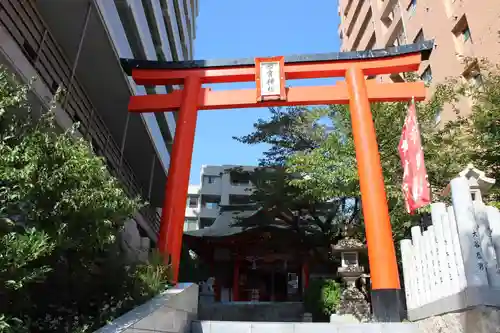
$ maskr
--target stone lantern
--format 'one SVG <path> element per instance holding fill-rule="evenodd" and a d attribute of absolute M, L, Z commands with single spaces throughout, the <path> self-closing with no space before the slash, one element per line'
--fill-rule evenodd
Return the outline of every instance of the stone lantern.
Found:
<path fill-rule="evenodd" d="M 333 253 L 340 253 L 341 259 L 341 265 L 338 269 L 338 275 L 345 281 L 348 288 L 355 287 L 355 283 L 357 279 L 361 277 L 364 272 L 364 267 L 359 265 L 359 253 L 367 250 L 363 243 L 356 239 L 352 238 L 345 238 L 340 240 L 337 244 L 332 247 Z"/>
<path fill-rule="evenodd" d="M 483 194 L 486 194 L 495 183 L 495 179 L 487 177 L 484 172 L 474 167 L 473 164 L 469 164 L 465 169 L 458 174 L 459 177 L 463 177 L 467 179 L 469 185 L 472 201 L 483 202 L 482 197 Z M 443 191 L 442 195 L 446 196 L 450 194 L 451 187 L 449 184 Z"/>
<path fill-rule="evenodd" d="M 356 287 L 356 281 L 362 277 L 366 276 L 364 273 L 364 267 L 359 265 L 359 254 L 366 251 L 366 246 L 360 241 L 347 235 L 336 244 L 337 245 L 332 246 L 332 253 L 339 253 L 341 257 L 341 265 L 338 269 L 338 275 L 346 282 L 346 288 L 342 293 L 339 306 L 337 311 L 337 315 L 349 315 L 353 316 L 360 321 L 368 321 L 370 317 L 370 306 L 367 301 L 364 293 Z M 336 316 L 332 316 L 331 322 L 333 319 Z"/>

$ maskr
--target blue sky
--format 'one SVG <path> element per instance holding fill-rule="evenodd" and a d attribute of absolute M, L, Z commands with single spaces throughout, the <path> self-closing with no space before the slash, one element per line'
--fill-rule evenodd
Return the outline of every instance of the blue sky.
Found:
<path fill-rule="evenodd" d="M 200 0 L 200 11 L 197 21 L 197 35 L 195 43 L 195 59 L 230 58 L 285 55 L 312 53 L 334 52 L 339 50 L 337 0 Z M 190 184 L 198 184 L 200 168 L 203 164 L 214 165 L 228 164 L 245 165 L 256 165 L 266 147 L 244 145 L 232 139 L 233 136 L 241 136 L 251 133 L 255 122 L 260 118 L 267 118 L 268 114 L 267 108 L 208 111 L 199 111 L 190 179 Z M 253 88 L 256 83 L 240 83 L 238 84 L 222 84 L 211 87 L 215 89 L 238 89 Z M 295 82 L 291 85 L 314 85 L 332 84 L 333 80 L 309 80 L 310 82 Z"/>

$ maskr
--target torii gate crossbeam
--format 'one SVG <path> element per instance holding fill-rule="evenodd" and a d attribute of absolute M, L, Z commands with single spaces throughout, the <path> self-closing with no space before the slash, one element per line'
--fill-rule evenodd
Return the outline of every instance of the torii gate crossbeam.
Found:
<path fill-rule="evenodd" d="M 131 96 L 128 110 L 133 113 L 178 111 L 177 122 L 161 220 L 158 249 L 169 258 L 172 266 L 173 282 L 177 282 L 186 202 L 197 115 L 198 110 L 279 106 L 335 104 L 349 104 L 359 177 L 372 284 L 372 306 L 375 318 L 379 321 L 399 321 L 399 297 L 400 283 L 393 239 L 375 130 L 370 109 L 370 102 L 424 100 L 426 94 L 424 82 L 411 82 L 383 84 L 365 80 L 365 76 L 417 71 L 422 59 L 426 61 L 433 47 L 433 41 L 425 41 L 420 43 L 378 50 L 281 57 L 246 59 L 163 62 L 122 59 L 122 67 L 139 85 L 162 85 L 183 84 L 183 89 L 164 95 Z M 340 82 L 333 86 L 285 88 L 286 79 L 326 78 L 327 77 L 345 77 L 345 82 Z M 248 82 L 256 81 L 256 89 L 213 91 L 201 86 L 206 83 Z"/>

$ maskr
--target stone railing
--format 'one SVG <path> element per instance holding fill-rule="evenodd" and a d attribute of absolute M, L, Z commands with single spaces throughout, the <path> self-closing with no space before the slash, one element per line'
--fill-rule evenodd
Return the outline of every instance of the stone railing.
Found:
<path fill-rule="evenodd" d="M 97 333 L 143 333 L 166 332 L 176 333 L 181 332 L 190 332 L 192 321 L 197 319 L 198 305 L 198 285 L 189 283 L 182 283 L 166 291 L 142 305 L 134 309 L 107 325 L 94 332 Z"/>
<path fill-rule="evenodd" d="M 431 207 L 432 225 L 422 232 L 421 227 L 417 226 L 412 228 L 412 238 L 401 241 L 401 250 L 408 315 L 408 319 L 413 321 L 452 313 L 456 317 L 466 313 L 471 318 L 471 311 L 483 312 L 473 316 L 477 318 L 485 315 L 484 308 L 489 313 L 500 306 L 500 213 L 498 209 L 484 204 L 479 196 L 471 195 L 470 180 L 462 176 L 451 180 L 451 189 L 452 205 L 448 207 L 443 203 L 433 203 Z M 484 332 L 480 328 L 470 329 L 459 332 Z M 474 319 L 469 324 L 481 323 L 480 319 Z M 461 318 L 453 318 L 454 323 L 459 324 Z M 500 312 L 495 316 L 500 317 Z"/>

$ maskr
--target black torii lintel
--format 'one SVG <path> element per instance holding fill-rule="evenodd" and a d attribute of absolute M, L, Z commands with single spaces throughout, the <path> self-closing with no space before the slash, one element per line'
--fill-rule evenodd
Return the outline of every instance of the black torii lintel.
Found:
<path fill-rule="evenodd" d="M 434 47 L 434 40 L 428 40 L 416 43 L 390 47 L 385 49 L 381 49 L 360 51 L 338 52 L 285 56 L 285 64 L 302 63 L 307 62 L 312 63 L 316 62 L 337 61 L 341 61 L 384 58 L 416 53 L 421 53 L 423 60 L 428 60 Z M 188 69 L 211 68 L 219 68 L 239 66 L 246 66 L 250 67 L 255 65 L 255 58 L 225 59 L 194 60 L 182 61 L 157 61 L 128 59 L 122 58 L 121 63 L 123 70 L 130 76 L 133 69 Z"/>

